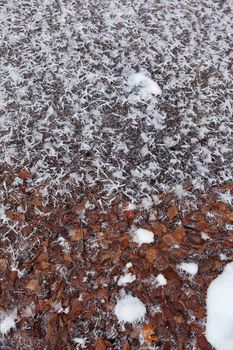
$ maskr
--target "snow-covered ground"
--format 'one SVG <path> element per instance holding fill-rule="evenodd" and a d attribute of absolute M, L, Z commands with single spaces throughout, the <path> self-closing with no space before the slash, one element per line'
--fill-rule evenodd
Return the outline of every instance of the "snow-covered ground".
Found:
<path fill-rule="evenodd" d="M 231 1 L 177 1 L 104 1 L 48 0 L 41 2 L 30 0 L 8 1 L 2 1 L 0 12 L 1 59 L 0 72 L 0 141 L 1 145 L 0 160 L 16 168 L 25 165 L 34 175 L 32 186 L 44 185 L 44 194 L 53 193 L 54 198 L 72 193 L 71 188 L 81 195 L 94 190 L 105 199 L 122 193 L 130 200 L 138 202 L 149 197 L 153 204 L 153 195 L 172 190 L 180 197 L 186 193 L 187 179 L 191 188 L 202 189 L 205 183 L 215 184 L 227 181 L 231 178 L 232 171 L 231 152 L 233 144 L 232 133 L 232 64 L 231 41 L 233 32 Z"/>

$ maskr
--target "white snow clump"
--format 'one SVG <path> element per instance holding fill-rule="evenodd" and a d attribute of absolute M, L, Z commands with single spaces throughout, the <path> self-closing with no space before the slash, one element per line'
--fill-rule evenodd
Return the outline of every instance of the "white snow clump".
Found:
<path fill-rule="evenodd" d="M 198 265 L 195 263 L 184 263 L 184 262 L 179 265 L 178 264 L 178 268 L 191 275 L 194 276 L 197 274 L 198 270 Z"/>
<path fill-rule="evenodd" d="M 130 322 L 128 323 L 133 323 L 140 322 L 144 317 L 146 313 L 146 308 L 139 298 L 131 296 L 132 295 L 125 295 L 122 299 L 118 301 L 115 307 L 115 314 L 119 322 L 123 323 Z"/>
<path fill-rule="evenodd" d="M 138 72 L 139 73 L 134 73 L 129 76 L 128 81 L 128 86 L 131 90 L 138 87 L 139 91 L 138 92 L 134 94 L 133 92 L 130 97 L 138 97 L 146 101 L 150 99 L 152 95 L 156 96 L 161 95 L 162 92 L 161 89 L 157 83 L 153 81 L 153 80 L 142 73 Z M 135 102 L 139 102 L 137 101 L 135 100 Z"/>
<path fill-rule="evenodd" d="M 154 233 L 148 230 L 140 228 L 135 231 L 134 230 L 133 237 L 133 241 L 141 245 L 144 243 L 149 244 L 154 242 Z"/>
<path fill-rule="evenodd" d="M 160 287 L 162 287 L 166 285 L 167 283 L 167 281 L 163 274 L 159 274 L 155 279 L 155 282 L 158 287 L 162 286 Z"/>
<path fill-rule="evenodd" d="M 118 286 L 123 286 L 128 284 L 131 283 L 136 280 L 136 276 L 131 273 L 127 273 L 127 274 L 120 276 L 120 277 L 117 283 Z"/>
<path fill-rule="evenodd" d="M 207 294 L 207 314 L 206 333 L 206 337 L 210 344 L 218 350 L 233 350 L 233 305 L 232 301 L 233 291 L 233 261 L 225 266 L 224 270 L 216 279 L 212 281 L 208 289 Z"/>

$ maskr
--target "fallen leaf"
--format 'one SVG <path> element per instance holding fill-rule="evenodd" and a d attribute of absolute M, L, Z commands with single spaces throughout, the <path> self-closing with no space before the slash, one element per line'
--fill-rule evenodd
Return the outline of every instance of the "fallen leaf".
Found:
<path fill-rule="evenodd" d="M 123 349 L 121 350 L 130 350 L 130 345 L 128 341 L 126 340 L 123 345 Z"/>
<path fill-rule="evenodd" d="M 223 191 L 228 190 L 233 190 L 233 182 L 229 182 L 229 183 L 223 185 L 218 188 L 221 190 L 225 190 Z"/>
<path fill-rule="evenodd" d="M 102 338 L 98 338 L 97 342 L 96 343 L 95 350 L 106 350 L 106 346 L 105 342 Z"/>
<path fill-rule="evenodd" d="M 146 259 L 151 263 L 153 263 L 156 259 L 158 251 L 158 249 L 152 246 L 153 247 L 149 247 L 146 253 Z"/>
<path fill-rule="evenodd" d="M 78 300 L 76 300 L 72 302 L 72 304 L 70 314 L 70 318 L 73 319 L 75 318 L 78 312 L 80 312 L 80 311 L 82 308 L 82 303 Z"/>
<path fill-rule="evenodd" d="M 184 227 L 181 225 L 179 225 L 172 233 L 172 237 L 173 237 L 176 243 L 180 243 L 184 240 L 186 235 Z"/>
<path fill-rule="evenodd" d="M 121 255 L 121 251 L 119 248 L 115 254 L 114 253 L 113 261 L 115 264 L 119 262 L 120 260 Z"/>
<path fill-rule="evenodd" d="M 22 179 L 22 180 L 26 180 L 32 178 L 33 174 L 32 174 L 29 172 L 25 170 L 22 170 L 18 173 L 18 177 Z"/>
<path fill-rule="evenodd" d="M 145 343 L 150 344 L 154 341 L 155 341 L 159 338 L 157 336 L 153 335 L 154 330 L 154 326 L 151 324 L 146 324 L 142 326 L 142 333 L 144 340 Z"/>
<path fill-rule="evenodd" d="M 170 220 L 172 220 L 178 213 L 178 209 L 176 205 L 174 203 L 172 206 L 168 208 L 167 214 Z"/>
<path fill-rule="evenodd" d="M 32 290 L 32 291 L 36 291 L 38 289 L 39 285 L 39 281 L 37 279 L 33 279 L 31 280 L 27 283 L 26 288 Z"/>
<path fill-rule="evenodd" d="M 71 236 L 71 241 L 78 241 L 82 239 L 83 239 L 84 233 L 83 229 L 76 229 L 72 235 Z"/>

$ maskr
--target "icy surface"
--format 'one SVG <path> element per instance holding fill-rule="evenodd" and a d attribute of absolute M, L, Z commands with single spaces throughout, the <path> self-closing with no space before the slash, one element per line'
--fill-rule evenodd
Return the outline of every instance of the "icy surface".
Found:
<path fill-rule="evenodd" d="M 52 188 L 54 197 L 72 192 L 70 188 L 77 188 L 80 195 L 95 188 L 105 199 L 120 193 L 135 202 L 159 191 L 165 192 L 172 190 L 180 197 L 186 193 L 182 185 L 186 179 L 192 184 L 193 188 L 202 189 L 205 183 L 213 184 L 231 179 L 232 169 L 232 65 L 231 42 L 233 31 L 231 1 L 165 1 L 161 3 L 154 0 L 131 2 L 97 0 L 83 1 L 56 1 L 48 0 L 40 2 L 20 0 L 16 1 L 3 1 L 0 11 L 1 58 L 0 75 L 0 140 L 1 146 L 0 161 L 12 166 L 26 165 L 34 175 L 32 185 L 47 185 L 42 191 L 45 197 Z"/>
<path fill-rule="evenodd" d="M 148 230 L 139 228 L 141 229 L 138 229 L 133 232 L 133 241 L 139 244 L 140 245 L 144 243 L 149 244 L 154 242 L 154 233 Z"/>
<path fill-rule="evenodd" d="M 213 281 L 211 283 L 208 289 L 207 296 L 207 315 L 206 332 L 206 336 L 209 342 L 218 350 L 233 350 L 233 305 L 232 301 L 233 289 L 233 263 L 231 262 L 225 266 L 224 271 Z"/>
<path fill-rule="evenodd" d="M 120 299 L 116 305 L 115 309 L 115 313 L 117 318 L 119 322 L 126 323 L 126 322 L 133 323 L 141 321 L 144 317 L 146 313 L 146 308 L 139 298 L 131 296 L 132 295 L 127 295 Z"/>
<path fill-rule="evenodd" d="M 190 275 L 195 276 L 197 274 L 198 270 L 198 265 L 195 263 L 186 263 L 184 262 L 179 265 L 178 264 L 178 268 Z"/>

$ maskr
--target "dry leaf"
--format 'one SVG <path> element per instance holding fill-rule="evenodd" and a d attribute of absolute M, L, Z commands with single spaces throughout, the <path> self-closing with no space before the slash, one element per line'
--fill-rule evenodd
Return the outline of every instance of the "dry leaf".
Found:
<path fill-rule="evenodd" d="M 158 251 L 158 249 L 152 246 L 153 247 L 149 247 L 146 254 L 146 259 L 151 263 L 153 263 L 156 259 Z"/>
<path fill-rule="evenodd" d="M 123 349 L 121 350 L 130 350 L 130 345 L 128 341 L 127 340 L 124 342 Z"/>
<path fill-rule="evenodd" d="M 150 344 L 154 341 L 155 341 L 159 338 L 158 337 L 153 335 L 154 330 L 154 326 L 151 324 L 146 324 L 142 326 L 142 333 L 144 340 L 145 343 Z"/>
<path fill-rule="evenodd" d="M 33 279 L 31 280 L 27 283 L 26 288 L 32 290 L 32 291 L 36 291 L 38 289 L 39 285 L 39 281 L 37 279 Z"/>
<path fill-rule="evenodd" d="M 169 244 L 167 245 L 171 245 L 175 243 L 173 236 L 171 233 L 166 233 L 168 234 L 163 235 L 162 239 L 164 243 Z"/>
<path fill-rule="evenodd" d="M 172 206 L 168 208 L 167 214 L 170 220 L 172 220 L 178 213 L 178 209 L 176 205 L 174 203 Z"/>
<path fill-rule="evenodd" d="M 82 229 L 75 229 L 75 231 L 71 236 L 71 241 L 78 241 L 82 239 L 83 239 L 84 233 Z"/>
<path fill-rule="evenodd" d="M 223 185 L 218 188 L 221 190 L 225 190 L 223 191 L 228 190 L 233 190 L 233 182 L 229 182 L 229 183 Z"/>
<path fill-rule="evenodd" d="M 229 224 L 233 222 L 233 213 L 229 213 L 225 214 L 225 217 L 226 223 L 230 223 Z"/>
<path fill-rule="evenodd" d="M 106 346 L 105 342 L 102 338 L 98 338 L 97 342 L 96 343 L 95 350 L 106 350 Z"/>
<path fill-rule="evenodd" d="M 32 178 L 33 175 L 29 172 L 25 170 L 21 170 L 18 174 L 18 177 L 22 179 L 22 180 L 26 180 Z"/>
<path fill-rule="evenodd" d="M 113 261 L 115 264 L 119 262 L 120 260 L 121 254 L 121 250 L 119 249 L 120 250 L 116 250 L 118 251 L 114 254 Z"/>
<path fill-rule="evenodd" d="M 172 237 L 173 237 L 176 243 L 180 243 L 184 240 L 186 235 L 184 227 L 181 225 L 179 225 L 172 233 Z"/>

